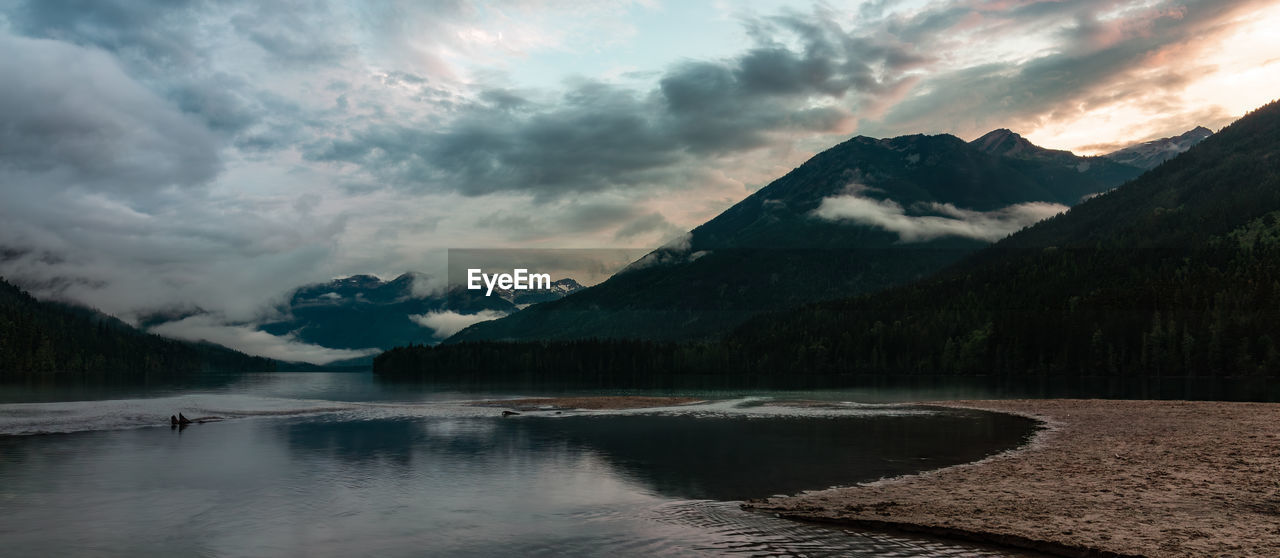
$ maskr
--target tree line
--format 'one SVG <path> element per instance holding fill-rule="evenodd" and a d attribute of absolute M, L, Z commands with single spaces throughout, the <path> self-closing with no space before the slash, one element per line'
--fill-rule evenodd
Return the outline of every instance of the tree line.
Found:
<path fill-rule="evenodd" d="M 275 369 L 275 360 L 253 357 L 212 344 L 183 342 L 141 332 L 120 321 L 92 310 L 38 300 L 6 281 L 0 278 L 0 377 L 40 376 L 55 373 L 109 373 L 140 376 L 176 376 L 206 371 L 270 371 Z"/>

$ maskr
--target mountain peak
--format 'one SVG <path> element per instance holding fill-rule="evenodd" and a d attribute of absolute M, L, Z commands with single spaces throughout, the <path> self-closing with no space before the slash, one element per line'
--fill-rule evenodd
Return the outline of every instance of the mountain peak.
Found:
<path fill-rule="evenodd" d="M 1176 137 L 1179 139 L 1193 139 L 1196 141 L 1202 140 L 1213 134 L 1213 131 L 1203 126 L 1196 126 L 1196 127 Z"/>
<path fill-rule="evenodd" d="M 545 288 L 522 291 L 507 289 L 495 289 L 494 294 L 522 308 L 531 304 L 556 300 L 585 288 L 574 279 L 566 277 L 555 281 Z"/>
<path fill-rule="evenodd" d="M 1037 157 L 1067 153 L 1062 151 L 1046 149 L 1035 145 L 1020 135 L 1006 128 L 1001 128 L 992 131 L 969 143 L 979 150 L 989 154 L 1022 158 Z"/>
<path fill-rule="evenodd" d="M 1012 136 L 1021 139 L 1022 137 L 1018 134 L 1007 128 L 997 128 L 978 139 L 991 138 L 1000 138 Z"/>
<path fill-rule="evenodd" d="M 552 285 L 557 288 L 574 290 L 582 288 L 584 287 L 574 279 L 567 277 L 553 282 Z"/>

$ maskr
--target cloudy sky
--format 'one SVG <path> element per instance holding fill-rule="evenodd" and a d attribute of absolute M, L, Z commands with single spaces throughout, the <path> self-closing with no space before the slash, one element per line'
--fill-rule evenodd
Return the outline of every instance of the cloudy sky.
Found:
<path fill-rule="evenodd" d="M 180 306 L 214 312 L 221 323 L 251 324 L 292 287 L 360 272 L 391 277 L 408 270 L 440 272 L 446 248 L 647 248 L 677 237 L 823 149 L 855 134 L 951 133 L 968 140 L 994 128 L 1009 127 L 1041 145 L 1091 154 L 1202 125 L 1215 129 L 1280 94 L 1280 3 L 1251 0 L 858 2 L 525 0 L 508 2 L 0 0 L 0 274 L 42 296 L 78 300 L 127 319 Z"/>

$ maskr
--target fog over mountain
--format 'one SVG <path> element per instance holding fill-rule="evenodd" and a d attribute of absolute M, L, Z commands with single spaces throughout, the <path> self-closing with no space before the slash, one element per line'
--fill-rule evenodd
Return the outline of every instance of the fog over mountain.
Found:
<path fill-rule="evenodd" d="M 409 269 L 443 278 L 450 248 L 617 248 L 650 250 L 678 239 L 823 150 L 855 136 L 886 138 L 918 134 L 974 138 L 996 128 L 1015 130 L 1035 145 L 1085 154 L 1109 153 L 1140 139 L 1173 136 L 1198 125 L 1216 129 L 1266 100 L 1278 86 L 1279 7 L 1263 0 L 1025 2 L 1008 6 L 963 1 L 794 3 L 646 2 L 375 3 L 335 0 L 307 3 L 0 0 L 0 213 L 0 275 L 39 298 L 84 303 L 136 325 L 172 314 L 207 336 L 255 354 L 345 356 L 297 338 L 261 329 L 297 287 L 363 274 L 392 279 Z M 885 205 L 886 224 L 903 222 Z"/>
<path fill-rule="evenodd" d="M 299 287 L 293 290 L 286 301 L 270 309 L 255 323 L 239 324 L 233 327 L 218 326 L 220 317 L 198 309 L 146 316 L 145 323 L 150 331 L 181 339 L 214 342 L 227 345 L 256 346 L 257 351 L 281 360 L 316 364 L 363 359 L 395 346 L 436 343 L 475 323 L 501 318 L 531 304 L 559 299 L 582 288 L 574 279 L 567 278 L 554 281 L 548 288 L 525 290 L 496 290 L 490 297 L 483 292 L 435 284 L 431 277 L 420 273 L 405 273 L 388 282 L 372 275 L 359 275 Z"/>

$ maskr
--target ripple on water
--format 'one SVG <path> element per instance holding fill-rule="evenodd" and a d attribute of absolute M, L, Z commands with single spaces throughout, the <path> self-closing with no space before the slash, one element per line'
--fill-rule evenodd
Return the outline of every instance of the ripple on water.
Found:
<path fill-rule="evenodd" d="M 770 514 L 742 510 L 734 502 L 698 501 L 681 501 L 658 506 L 648 510 L 647 519 L 675 527 L 697 530 L 700 540 L 687 549 L 695 552 L 733 556 L 802 556 L 811 557 L 846 556 L 970 558 L 1023 557 L 1031 555 L 1009 550 L 938 540 L 902 537 L 780 519 Z"/>

